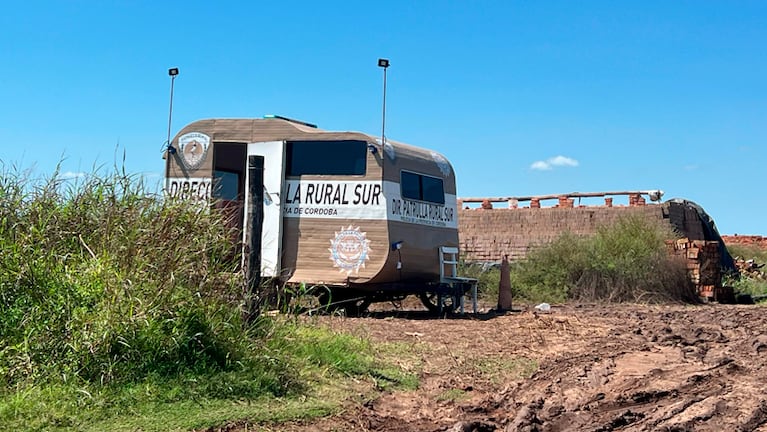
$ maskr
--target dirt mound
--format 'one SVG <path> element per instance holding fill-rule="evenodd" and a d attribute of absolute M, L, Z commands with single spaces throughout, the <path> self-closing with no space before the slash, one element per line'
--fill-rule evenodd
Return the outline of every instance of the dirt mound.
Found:
<path fill-rule="evenodd" d="M 417 364 L 422 377 L 419 390 L 389 392 L 365 403 L 352 403 L 339 415 L 303 424 L 272 425 L 278 430 L 445 431 L 563 431 L 567 430 L 618 431 L 658 430 L 663 431 L 744 431 L 767 430 L 767 395 L 763 391 L 767 376 L 767 313 L 760 306 L 557 306 L 548 314 L 527 311 L 495 317 L 488 315 L 480 319 L 415 319 L 395 313 L 378 312 L 366 318 L 325 317 L 323 321 L 340 330 L 364 334 L 377 341 L 408 344 L 417 355 L 414 363 L 402 360 L 409 367 Z"/>

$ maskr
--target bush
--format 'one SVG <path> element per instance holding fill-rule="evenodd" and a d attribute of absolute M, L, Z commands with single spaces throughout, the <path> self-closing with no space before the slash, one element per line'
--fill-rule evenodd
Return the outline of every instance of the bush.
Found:
<path fill-rule="evenodd" d="M 0 378 L 8 385 L 27 379 L 41 379 L 54 375 L 100 382 L 128 380 L 149 374 L 173 375 L 182 370 L 226 370 L 246 355 L 246 348 L 239 337 L 239 314 L 215 295 L 220 273 L 236 273 L 231 260 L 223 259 L 232 250 L 218 212 L 148 194 L 140 180 L 124 174 L 92 175 L 78 183 L 68 182 L 55 175 L 49 179 L 30 179 L 28 173 L 4 172 L 0 181 L 0 327 L 3 343 L 0 349 Z M 238 290 L 238 278 L 230 278 L 229 290 Z"/>
<path fill-rule="evenodd" d="M 649 302 L 676 301 L 698 302 L 696 292 L 687 275 L 685 262 L 669 255 L 665 240 L 674 236 L 658 224 L 638 217 L 629 217 L 617 221 L 614 225 L 602 227 L 592 237 L 577 237 L 567 232 L 553 242 L 532 250 L 525 260 L 511 264 L 512 293 L 514 298 L 530 302 L 563 302 L 567 300 L 626 302 L 632 301 Z M 497 287 L 483 286 L 482 281 L 497 281 L 499 274 L 497 268 L 490 271 L 479 272 L 480 286 L 484 296 L 497 296 Z"/>
<path fill-rule="evenodd" d="M 458 272 L 460 276 L 475 278 L 478 280 L 478 295 L 487 299 L 497 299 L 500 277 L 498 266 L 486 265 L 473 263 L 461 262 Z"/>
<path fill-rule="evenodd" d="M 512 265 L 511 277 L 513 292 L 517 297 L 521 297 L 535 302 L 544 301 L 552 303 L 563 302 L 572 296 L 574 286 L 573 282 L 578 280 L 588 265 L 589 254 L 587 240 L 568 233 L 565 233 L 555 241 L 532 251 L 525 260 Z"/>
<path fill-rule="evenodd" d="M 3 172 L 0 179 L 0 381 L 7 387 L 55 381 L 102 385 L 133 383 L 149 379 L 172 381 L 191 376 L 218 376 L 223 383 L 231 372 L 247 378 L 248 388 L 227 385 L 236 395 L 251 396 L 263 393 L 280 394 L 299 388 L 290 356 L 264 348 L 266 337 L 273 333 L 274 322 L 262 318 L 247 326 L 242 321 L 241 304 L 243 283 L 223 216 L 217 210 L 189 202 L 175 201 L 148 193 L 140 179 L 119 173 L 102 176 L 94 174 L 79 182 L 66 181 L 54 174 L 50 179 L 31 179 L 28 172 Z M 198 390 L 220 393 L 214 386 L 198 385 Z"/>
<path fill-rule="evenodd" d="M 588 261 L 584 261 L 583 271 L 573 287 L 570 297 L 580 300 L 637 301 L 650 302 L 673 301 L 696 302 L 698 298 L 695 289 L 688 277 L 685 260 L 670 256 L 665 240 L 673 237 L 673 233 L 654 222 L 640 217 L 622 218 L 612 226 L 600 228 L 595 236 L 589 240 L 586 248 L 588 252 Z"/>
<path fill-rule="evenodd" d="M 723 284 L 733 287 L 736 294 L 742 294 L 750 296 L 759 301 L 764 301 L 767 297 L 767 281 L 764 277 L 764 270 L 763 266 L 759 271 L 744 271 L 737 277 L 728 274 Z M 736 244 L 727 246 L 730 253 L 735 259 L 750 260 L 754 260 L 756 265 L 764 265 L 767 261 L 767 250 L 761 248 L 755 245 L 745 245 Z"/>

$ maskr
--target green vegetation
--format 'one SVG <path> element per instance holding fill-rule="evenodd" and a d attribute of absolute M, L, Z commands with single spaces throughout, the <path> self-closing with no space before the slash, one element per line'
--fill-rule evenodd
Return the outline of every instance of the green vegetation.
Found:
<path fill-rule="evenodd" d="M 498 267 L 485 266 L 478 264 L 462 262 L 459 266 L 458 271 L 459 275 L 466 277 L 476 278 L 478 282 L 477 288 L 479 297 L 492 301 L 497 301 L 498 297 L 498 290 L 500 278 L 500 272 Z M 514 299 L 519 299 L 518 294 L 513 288 Z"/>
<path fill-rule="evenodd" d="M 688 279 L 684 262 L 669 256 L 665 240 L 673 235 L 660 226 L 638 217 L 620 219 L 613 225 L 600 228 L 592 237 L 579 237 L 569 234 L 564 234 L 554 242 L 533 250 L 526 259 L 511 265 L 512 294 L 517 301 L 536 303 L 545 301 L 550 303 L 563 302 L 570 299 L 581 301 L 642 302 L 677 301 L 696 302 L 697 298 L 693 287 Z M 499 272 L 497 268 L 483 270 L 477 266 L 464 266 L 464 273 L 479 278 L 482 295 L 490 299 L 497 298 Z"/>
<path fill-rule="evenodd" d="M 752 259 L 758 263 L 763 264 L 767 263 L 767 249 L 762 249 L 757 246 L 749 245 L 734 244 L 732 245 L 728 245 L 727 248 L 733 258 L 741 258 L 744 260 Z"/>
<path fill-rule="evenodd" d="M 757 301 L 767 301 L 767 281 L 765 280 L 753 278 L 746 275 L 742 275 L 739 277 L 724 276 L 723 285 L 732 287 L 736 296 L 743 295 L 751 296 L 752 300 Z M 746 300 L 746 303 L 750 303 L 750 300 Z"/>
<path fill-rule="evenodd" d="M 767 281 L 761 279 L 757 279 L 746 276 L 742 276 L 739 278 L 725 278 L 724 285 L 733 287 L 733 289 L 736 295 L 744 295 L 751 296 L 752 300 L 760 302 L 767 301 Z M 750 299 L 745 302 L 749 303 Z"/>
<path fill-rule="evenodd" d="M 49 179 L 33 179 L 28 172 L 9 170 L 0 173 L 0 423 L 8 430 L 90 429 L 95 430 L 168 430 L 211 427 L 237 418 L 266 421 L 326 414 L 336 408 L 348 389 L 337 383 L 351 377 L 365 377 L 390 385 L 413 385 L 414 377 L 381 361 L 376 348 L 364 339 L 335 333 L 325 328 L 301 323 L 299 317 L 259 317 L 247 323 L 243 321 L 243 278 L 236 268 L 238 257 L 233 253 L 223 214 L 204 205 L 154 197 L 137 178 L 121 173 L 67 181 L 55 174 Z"/>
<path fill-rule="evenodd" d="M 738 278 L 732 277 L 725 277 L 724 284 L 733 287 L 736 294 L 746 294 L 755 297 L 761 301 L 767 300 L 767 280 L 758 277 L 754 274 L 750 274 L 744 271 Z M 729 253 L 736 259 L 749 260 L 753 260 L 759 265 L 767 264 L 767 250 L 762 249 L 757 246 L 747 245 L 736 245 L 727 245 Z M 759 269 L 764 272 L 767 267 L 763 267 Z"/>

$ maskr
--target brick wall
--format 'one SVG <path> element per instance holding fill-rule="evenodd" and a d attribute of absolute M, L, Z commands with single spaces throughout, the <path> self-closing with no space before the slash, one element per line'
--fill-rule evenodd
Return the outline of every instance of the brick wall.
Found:
<path fill-rule="evenodd" d="M 543 208 L 523 208 L 463 209 L 459 210 L 459 238 L 462 257 L 469 261 L 500 261 L 505 253 L 513 260 L 523 258 L 531 248 L 553 241 L 566 231 L 578 235 L 587 235 L 594 234 L 598 227 L 611 224 L 621 217 L 636 215 L 653 219 L 668 225 L 683 237 L 693 240 L 705 240 L 703 226 L 696 212 L 692 209 L 677 203 L 656 204 L 612 207 L 572 207 L 566 206 Z"/>
<path fill-rule="evenodd" d="M 757 247 L 761 249 L 767 250 L 767 237 L 763 236 L 752 235 L 748 235 L 744 236 L 735 234 L 736 235 L 723 235 L 722 237 L 725 244 L 730 245 L 745 245 L 750 246 Z"/>

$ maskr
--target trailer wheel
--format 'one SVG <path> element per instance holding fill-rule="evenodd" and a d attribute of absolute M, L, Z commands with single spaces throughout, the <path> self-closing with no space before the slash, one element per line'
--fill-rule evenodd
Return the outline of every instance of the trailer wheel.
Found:
<path fill-rule="evenodd" d="M 437 292 L 420 292 L 418 295 L 423 305 L 433 314 L 437 314 L 446 312 L 451 313 L 456 311 L 460 306 L 455 296 L 446 294 L 442 294 L 441 301 L 442 299 L 442 306 L 440 309 L 439 300 L 439 296 Z"/>

